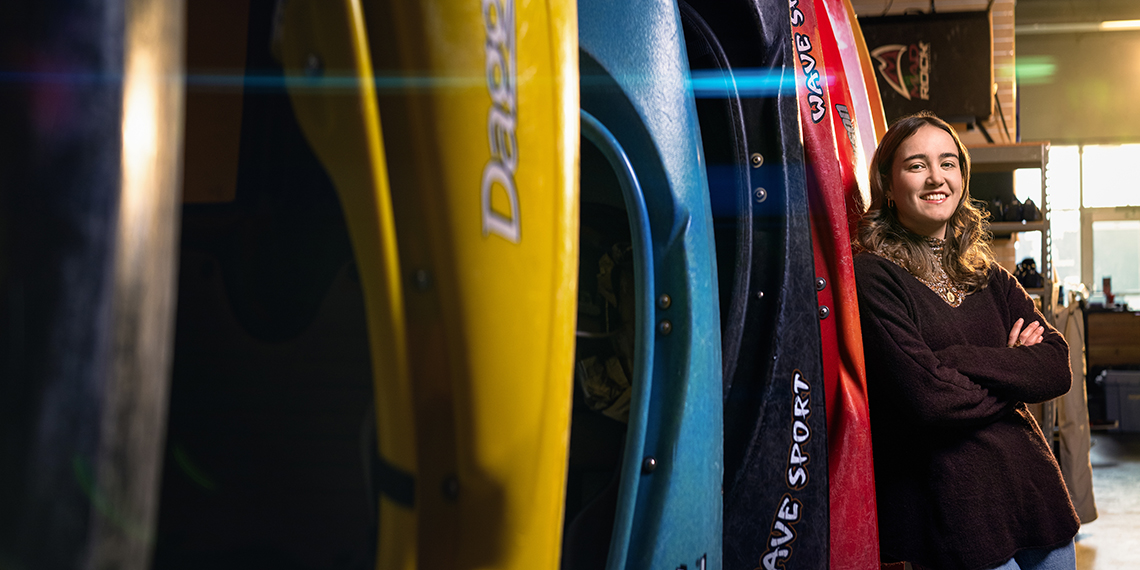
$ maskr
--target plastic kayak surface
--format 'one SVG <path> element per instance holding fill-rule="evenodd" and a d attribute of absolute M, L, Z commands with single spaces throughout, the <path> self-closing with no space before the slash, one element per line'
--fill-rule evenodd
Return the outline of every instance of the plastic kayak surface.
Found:
<path fill-rule="evenodd" d="M 298 80 L 294 104 L 308 137 L 331 172 L 346 211 L 370 314 L 376 393 L 382 493 L 378 568 L 550 568 L 558 563 L 566 462 L 577 262 L 577 189 L 578 109 L 575 5 L 567 2 L 516 3 L 511 0 L 490 0 L 461 6 L 446 2 L 347 2 L 350 25 L 318 39 L 363 38 L 351 47 L 357 66 L 343 69 L 327 44 L 308 43 L 293 51 L 291 60 L 298 77 L 327 80 L 311 86 Z M 312 2 L 305 21 L 313 23 L 335 7 Z M 393 319 L 376 327 L 375 304 L 386 302 Z M 318 104 L 348 89 L 356 99 L 337 98 L 335 105 Z M 300 2 L 289 2 L 285 14 L 305 9 Z M 375 333 L 389 325 L 394 334 L 384 337 Z M 370 59 L 371 75 L 358 63 Z M 391 198 L 383 196 L 385 178 Z"/>
<path fill-rule="evenodd" d="M 289 90 L 294 112 L 305 136 L 334 181 L 344 211 L 365 298 L 375 398 L 379 454 L 390 476 L 380 499 L 378 567 L 415 569 L 416 521 L 413 490 L 416 471 L 416 439 L 403 295 L 392 207 L 372 66 L 362 9 L 358 0 L 325 3 L 301 0 L 287 4 L 282 16 L 280 54 L 287 77 L 294 79 Z M 347 89 L 329 89 L 320 82 L 329 75 L 350 82 Z M 320 74 L 314 71 L 311 58 L 320 58 Z"/>
<path fill-rule="evenodd" d="M 837 65 L 841 65 L 843 79 L 848 87 L 851 103 L 850 112 L 857 135 L 856 140 L 857 179 L 864 204 L 869 204 L 870 198 L 867 170 L 870 158 L 887 127 L 877 83 L 872 72 L 870 56 L 850 0 L 826 0 L 818 10 L 823 10 L 834 37 L 839 59 Z"/>
<path fill-rule="evenodd" d="M 871 51 L 866 46 L 866 40 L 863 36 L 863 28 L 858 25 L 858 18 L 855 14 L 855 8 L 849 0 L 844 0 L 844 10 L 847 15 L 847 27 L 855 42 L 855 50 L 858 57 L 858 65 L 870 108 L 871 120 L 860 127 L 862 133 L 871 128 L 874 132 L 874 139 L 877 144 L 887 132 L 887 117 L 882 108 L 882 95 L 879 91 L 879 83 L 874 74 L 874 64 L 871 58 Z M 838 8 L 832 26 L 841 26 L 842 19 L 838 14 Z M 848 49 L 844 48 L 844 66 L 855 67 L 848 64 Z M 833 0 L 829 0 L 829 14 L 831 14 L 830 7 Z"/>
<path fill-rule="evenodd" d="M 682 6 L 687 44 L 695 82 L 716 227 L 725 359 L 725 460 L 724 563 L 727 568 L 816 569 L 827 568 L 829 530 L 827 432 L 811 232 L 794 71 L 796 64 L 787 2 L 702 2 Z"/>
<path fill-rule="evenodd" d="M 816 273 L 821 279 L 818 296 L 827 406 L 831 511 L 830 568 L 871 569 L 879 566 L 872 451 L 862 341 L 852 259 L 852 236 L 865 208 L 858 183 L 860 169 L 868 160 L 856 123 L 855 105 L 847 81 L 847 69 L 838 49 L 837 34 L 851 43 L 850 34 L 841 26 L 839 35 L 829 18 L 825 0 L 816 0 L 793 6 L 792 21 L 800 64 L 797 71 L 808 178 L 808 201 L 811 208 Z"/>
<path fill-rule="evenodd" d="M 639 329 L 649 329 L 640 339 L 651 344 L 652 363 L 641 363 L 641 371 L 652 370 L 644 383 L 634 383 L 607 568 L 720 568 L 722 446 L 719 321 L 717 315 L 716 269 L 706 177 L 677 6 L 667 2 L 582 0 L 579 5 L 582 110 L 598 128 L 592 128 L 590 142 L 629 164 L 625 177 L 638 181 L 646 211 L 649 251 L 633 250 L 644 266 L 654 268 L 650 280 L 656 299 L 653 307 L 637 317 Z M 631 209 L 631 231 L 640 231 Z"/>

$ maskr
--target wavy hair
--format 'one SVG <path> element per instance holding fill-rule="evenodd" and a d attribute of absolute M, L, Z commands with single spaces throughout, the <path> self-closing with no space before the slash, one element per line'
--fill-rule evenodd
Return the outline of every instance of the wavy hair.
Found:
<path fill-rule="evenodd" d="M 968 291 L 981 290 L 986 286 L 994 259 L 989 243 L 988 212 L 974 205 L 969 192 L 970 157 L 954 129 L 928 110 L 899 119 L 891 125 L 875 152 L 869 168 L 871 197 L 871 207 L 861 220 L 857 238 L 858 249 L 873 252 L 898 261 L 913 275 L 932 282 L 935 258 L 926 237 L 915 234 L 902 225 L 895 207 L 889 204 L 886 198 L 892 178 L 892 170 L 897 151 L 903 142 L 925 125 L 936 127 L 948 133 L 957 147 L 962 178 L 962 196 L 955 211 L 948 222 L 941 261 L 941 265 L 951 280 Z"/>

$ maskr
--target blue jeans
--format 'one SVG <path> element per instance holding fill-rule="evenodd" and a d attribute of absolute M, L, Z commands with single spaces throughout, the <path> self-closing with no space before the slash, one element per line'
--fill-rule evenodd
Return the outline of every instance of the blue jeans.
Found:
<path fill-rule="evenodd" d="M 1029 549 L 1018 552 L 1013 558 L 992 570 L 1076 570 L 1075 544 L 1072 542 L 1052 550 L 1042 549 Z"/>

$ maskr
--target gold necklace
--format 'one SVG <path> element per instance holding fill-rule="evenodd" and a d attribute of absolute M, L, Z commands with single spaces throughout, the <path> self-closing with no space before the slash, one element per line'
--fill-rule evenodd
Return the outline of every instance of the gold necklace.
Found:
<path fill-rule="evenodd" d="M 964 300 L 967 292 L 952 281 L 942 266 L 942 257 L 945 241 L 941 239 L 926 236 L 926 241 L 930 248 L 934 258 L 933 281 L 912 273 L 915 278 L 925 285 L 952 307 L 959 307 Z M 882 255 L 906 270 L 907 266 L 900 260 L 892 256 Z"/>

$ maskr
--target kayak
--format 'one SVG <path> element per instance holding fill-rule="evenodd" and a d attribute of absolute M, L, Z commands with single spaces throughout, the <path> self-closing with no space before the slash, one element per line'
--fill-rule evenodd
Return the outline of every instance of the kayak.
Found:
<path fill-rule="evenodd" d="M 717 241 L 723 326 L 725 454 L 724 566 L 730 568 L 826 568 L 828 557 L 828 510 L 827 429 L 811 233 L 795 76 L 791 70 L 797 63 L 787 2 L 694 2 L 681 8 L 686 17 L 686 39 L 695 82 L 700 85 L 698 107 L 708 164 Z"/>
<path fill-rule="evenodd" d="M 715 285 L 716 267 L 708 189 L 679 13 L 675 4 L 640 1 L 614 3 L 601 0 L 579 1 L 579 33 L 583 150 L 582 207 L 606 204 L 624 213 L 630 241 L 634 305 L 628 416 L 608 507 L 599 498 L 567 522 L 566 553 L 575 554 L 607 544 L 598 555 L 608 569 L 675 568 L 721 568 L 722 443 L 719 321 Z M 588 556 L 577 557 L 562 568 L 598 568 Z M 600 537 L 585 530 L 597 526 L 611 530 Z M 576 415 L 574 442 L 582 431 Z M 583 231 L 595 224 L 583 215 Z M 572 450 L 571 464 L 583 460 Z"/>
<path fill-rule="evenodd" d="M 575 5 L 565 2 L 516 4 L 507 0 L 457 7 L 447 2 L 346 2 L 341 6 L 290 1 L 285 7 L 286 32 L 294 21 L 300 30 L 294 41 L 286 36 L 284 56 L 297 81 L 290 92 L 306 135 L 334 179 L 346 213 L 369 316 L 381 466 L 378 566 L 397 568 L 548 568 L 558 563 L 567 452 L 577 259 L 577 180 L 578 110 Z M 346 80 L 307 90 L 305 80 Z"/>

